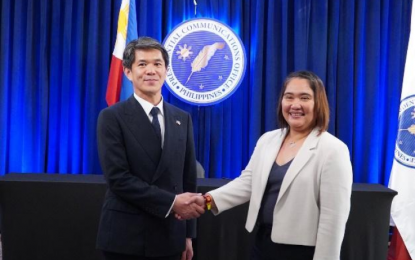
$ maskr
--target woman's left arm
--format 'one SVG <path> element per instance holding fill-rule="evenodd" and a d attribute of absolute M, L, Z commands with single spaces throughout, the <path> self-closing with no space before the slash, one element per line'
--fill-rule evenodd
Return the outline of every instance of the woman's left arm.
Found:
<path fill-rule="evenodd" d="M 352 168 L 348 149 L 345 144 L 340 143 L 337 145 L 333 145 L 328 153 L 322 168 L 320 183 L 320 214 L 317 234 L 316 249 L 314 256 L 314 260 L 336 260 L 340 259 L 340 250 L 344 235 L 346 223 L 350 212 L 350 201 L 353 178 Z"/>

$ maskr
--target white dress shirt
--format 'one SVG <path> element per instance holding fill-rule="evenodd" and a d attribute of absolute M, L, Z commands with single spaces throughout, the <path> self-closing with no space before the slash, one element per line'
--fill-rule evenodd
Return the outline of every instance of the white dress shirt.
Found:
<path fill-rule="evenodd" d="M 165 125 L 164 118 L 163 101 L 163 97 L 160 102 L 155 106 L 151 103 L 143 99 L 134 93 L 134 96 L 135 98 L 140 104 L 144 110 L 150 121 L 151 123 L 153 119 L 153 117 L 150 112 L 151 112 L 152 108 L 155 107 L 159 108 L 158 119 L 160 125 L 161 131 L 161 147 L 163 148 L 164 143 Z"/>

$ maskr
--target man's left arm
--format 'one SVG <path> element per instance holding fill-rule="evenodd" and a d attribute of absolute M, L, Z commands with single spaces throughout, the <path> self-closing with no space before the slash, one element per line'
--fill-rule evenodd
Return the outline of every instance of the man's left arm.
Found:
<path fill-rule="evenodd" d="M 192 239 L 190 238 L 186 238 L 186 247 L 185 251 L 183 251 L 182 255 L 181 260 L 190 260 L 192 259 L 194 254 L 192 244 Z"/>
<path fill-rule="evenodd" d="M 192 120 L 190 114 L 188 114 L 187 125 L 187 130 L 186 151 L 184 163 L 183 178 L 183 186 L 184 192 L 197 192 L 197 187 L 196 180 L 197 182 L 196 167 L 196 161 L 194 143 L 193 127 Z M 196 238 L 196 219 L 186 220 L 186 238 Z"/>

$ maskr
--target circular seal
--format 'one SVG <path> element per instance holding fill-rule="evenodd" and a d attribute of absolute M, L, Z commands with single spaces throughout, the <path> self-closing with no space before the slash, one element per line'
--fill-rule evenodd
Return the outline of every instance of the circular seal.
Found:
<path fill-rule="evenodd" d="M 415 168 L 415 95 L 413 95 L 408 97 L 401 101 L 399 112 L 399 127 L 397 139 L 395 149 L 395 160 L 404 165 L 408 167 Z"/>
<path fill-rule="evenodd" d="M 170 63 L 166 78 L 166 82 L 169 90 L 177 97 L 183 101 L 194 105 L 203 106 L 210 105 L 218 103 L 231 96 L 239 86 L 242 81 L 246 67 L 246 56 L 244 46 L 239 38 L 230 27 L 214 19 L 200 18 L 185 21 L 174 28 L 166 38 L 163 43 L 169 55 Z"/>

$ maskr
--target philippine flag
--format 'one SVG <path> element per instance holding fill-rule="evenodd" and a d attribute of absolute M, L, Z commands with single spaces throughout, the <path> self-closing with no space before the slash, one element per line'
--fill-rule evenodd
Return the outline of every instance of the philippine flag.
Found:
<path fill-rule="evenodd" d="M 132 84 L 126 77 L 123 72 L 123 68 L 122 64 L 123 54 L 126 44 L 138 37 L 137 32 L 136 9 L 135 4 L 135 0 L 122 0 L 119 15 L 117 32 L 117 36 L 112 58 L 107 87 L 106 100 L 109 107 L 121 100 L 124 100 L 131 96 L 133 92 Z"/>

